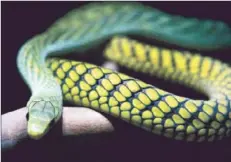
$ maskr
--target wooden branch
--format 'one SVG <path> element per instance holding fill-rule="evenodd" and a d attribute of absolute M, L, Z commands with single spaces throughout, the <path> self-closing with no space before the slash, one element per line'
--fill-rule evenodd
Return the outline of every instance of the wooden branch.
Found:
<path fill-rule="evenodd" d="M 111 123 L 101 114 L 91 109 L 86 108 L 68 107 L 64 107 L 62 119 L 62 133 L 64 136 L 75 135 L 77 136 L 83 134 L 95 134 L 109 132 L 115 131 Z M 26 128 L 27 124 L 26 123 L 26 114 L 27 110 L 26 108 L 22 108 L 15 111 L 7 113 L 2 115 L 2 129 L 1 146 L 3 150 L 6 150 L 14 147 L 17 143 L 23 139 L 28 138 Z"/>

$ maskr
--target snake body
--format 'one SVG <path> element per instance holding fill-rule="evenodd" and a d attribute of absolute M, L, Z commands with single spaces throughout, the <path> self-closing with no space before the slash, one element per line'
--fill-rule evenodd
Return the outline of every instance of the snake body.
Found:
<path fill-rule="evenodd" d="M 98 4 L 94 3 L 72 11 L 57 21 L 43 33 L 36 36 L 26 42 L 20 49 L 17 60 L 18 69 L 25 81 L 31 89 L 32 95 L 27 104 L 28 110 L 28 133 L 31 138 L 38 139 L 45 135 L 59 119 L 62 113 L 62 99 L 111 114 L 135 125 L 158 134 L 177 139 L 192 141 L 198 141 L 220 139 L 231 134 L 231 70 L 228 65 L 212 58 L 174 50 L 163 49 L 143 44 L 125 37 L 114 37 L 104 52 L 106 57 L 120 64 L 129 68 L 179 82 L 192 87 L 208 95 L 210 99 L 208 101 L 191 99 L 175 95 L 152 86 L 129 76 L 87 63 L 54 58 L 48 59 L 46 57 L 62 55 L 72 51 L 85 50 L 104 41 L 114 35 L 123 34 L 139 35 L 160 40 L 185 47 L 208 50 L 227 47 L 231 45 L 231 30 L 225 23 L 209 20 L 186 19 L 178 16 L 173 16 L 137 3 L 106 3 Z"/>

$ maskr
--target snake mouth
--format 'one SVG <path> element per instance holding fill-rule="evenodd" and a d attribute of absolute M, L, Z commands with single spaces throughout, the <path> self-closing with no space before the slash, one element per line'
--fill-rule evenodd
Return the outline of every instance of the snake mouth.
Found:
<path fill-rule="evenodd" d="M 47 129 L 42 128 L 42 127 L 36 124 L 30 124 L 28 127 L 27 132 L 30 138 L 37 140 L 41 139 L 46 133 L 47 131 Z"/>
<path fill-rule="evenodd" d="M 28 136 L 33 139 L 38 140 L 40 139 L 48 132 L 49 128 L 47 125 L 48 124 L 43 124 L 35 122 L 29 121 L 28 123 L 27 132 Z"/>
<path fill-rule="evenodd" d="M 28 132 L 28 134 L 31 139 L 38 140 L 42 138 L 44 136 L 42 135 L 41 135 L 36 132 Z"/>

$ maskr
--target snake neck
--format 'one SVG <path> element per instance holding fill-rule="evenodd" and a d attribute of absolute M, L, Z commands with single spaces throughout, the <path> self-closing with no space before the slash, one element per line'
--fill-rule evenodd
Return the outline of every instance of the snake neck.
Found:
<path fill-rule="evenodd" d="M 45 37 L 42 35 L 38 35 L 31 39 L 23 45 L 19 52 L 18 56 L 17 61 L 18 68 L 21 74 L 25 81 L 29 86 L 32 92 L 32 96 L 27 103 L 28 113 L 27 118 L 28 122 L 27 131 L 29 136 L 34 139 L 39 139 L 43 137 L 52 127 L 54 122 L 55 123 L 60 119 L 62 111 L 62 95 L 60 87 L 56 79 L 52 75 L 51 71 L 45 66 L 45 61 L 48 55 L 44 50 L 48 46 L 45 44 Z"/>

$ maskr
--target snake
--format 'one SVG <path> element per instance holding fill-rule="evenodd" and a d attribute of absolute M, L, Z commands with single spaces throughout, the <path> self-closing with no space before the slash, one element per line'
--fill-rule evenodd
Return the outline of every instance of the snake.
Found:
<path fill-rule="evenodd" d="M 135 2 L 128 3 L 118 2 L 110 2 L 98 3 L 94 2 L 73 10 L 57 20 L 42 33 L 36 35 L 25 42 L 19 50 L 17 58 L 17 67 L 23 79 L 30 89 L 32 94 L 27 103 L 27 132 L 30 138 L 37 140 L 47 134 L 59 120 L 62 114 L 63 100 L 78 105 L 91 108 L 97 111 L 106 113 L 155 134 L 178 140 L 195 141 L 210 141 L 219 140 L 230 136 L 231 132 L 231 69 L 229 65 L 217 59 L 207 56 L 203 56 L 196 52 L 192 53 L 189 49 L 195 49 L 199 51 L 207 51 L 231 47 L 231 30 L 228 25 L 222 22 L 213 20 L 202 20 L 176 15 L 172 15 L 151 7 Z M 85 62 L 59 58 L 71 52 L 81 52 L 97 46 L 108 40 L 109 42 L 103 51 L 106 58 L 133 70 L 176 82 L 192 88 L 208 96 L 208 100 L 193 99 L 171 93 L 132 77 L 125 74 Z M 129 38 L 130 35 L 136 35 L 180 46 L 186 48 L 184 51 L 159 47 L 149 44 L 142 43 L 137 40 Z"/>

